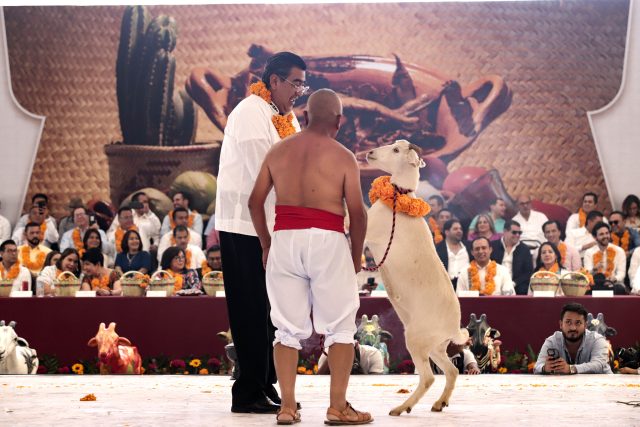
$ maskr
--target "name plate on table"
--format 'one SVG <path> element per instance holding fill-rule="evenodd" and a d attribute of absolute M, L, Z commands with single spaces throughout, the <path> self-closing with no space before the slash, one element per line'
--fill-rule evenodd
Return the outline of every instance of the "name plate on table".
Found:
<path fill-rule="evenodd" d="M 96 297 L 96 291 L 88 290 L 90 291 L 76 291 L 75 296 L 76 297 Z"/>
<path fill-rule="evenodd" d="M 372 297 L 388 297 L 386 290 L 373 290 L 370 295 Z"/>
<path fill-rule="evenodd" d="M 459 291 L 459 296 L 462 297 L 479 297 L 479 293 L 480 294 L 478 290 L 463 290 Z"/>
<path fill-rule="evenodd" d="M 549 291 L 535 290 L 533 292 L 533 297 L 554 297 L 555 295 L 555 291 L 547 290 Z"/>
<path fill-rule="evenodd" d="M 33 295 L 31 291 L 13 291 L 10 293 L 10 297 L 16 297 L 21 298 L 32 297 Z"/>
<path fill-rule="evenodd" d="M 225 297 L 225 292 L 224 290 L 222 291 L 216 291 L 215 296 L 218 297 Z"/>
<path fill-rule="evenodd" d="M 146 297 L 167 297 L 167 292 L 162 290 L 147 290 L 146 293 Z"/>
<path fill-rule="evenodd" d="M 593 290 L 592 293 L 592 297 L 597 298 L 610 298 L 614 297 L 614 293 L 613 290 Z"/>

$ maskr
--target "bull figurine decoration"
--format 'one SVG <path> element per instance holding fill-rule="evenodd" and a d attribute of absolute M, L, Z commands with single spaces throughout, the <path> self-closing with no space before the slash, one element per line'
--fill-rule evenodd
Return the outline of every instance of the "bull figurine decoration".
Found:
<path fill-rule="evenodd" d="M 482 314 L 479 320 L 473 312 L 467 327 L 470 336 L 472 340 L 470 349 L 477 360 L 480 371 L 484 373 L 496 372 L 501 361 L 501 341 L 496 339 L 500 337 L 500 332 L 489 325 L 486 314 Z"/>
<path fill-rule="evenodd" d="M 137 347 L 133 346 L 130 341 L 126 338 L 118 336 L 115 330 L 116 324 L 112 321 L 107 329 L 104 322 L 99 325 L 99 329 L 95 337 L 91 338 L 88 342 L 88 347 L 97 347 L 99 362 L 98 364 L 101 374 L 142 374 L 143 372 L 141 355 L 138 352 Z"/>
<path fill-rule="evenodd" d="M 370 320 L 366 314 L 362 316 L 362 318 L 356 332 L 356 340 L 362 345 L 368 345 L 377 348 L 382 353 L 384 364 L 383 373 L 388 374 L 389 370 L 390 355 L 386 344 L 383 340 L 388 340 L 393 338 L 391 333 L 381 328 L 378 315 L 373 315 Z"/>
<path fill-rule="evenodd" d="M 614 351 L 611 343 L 609 339 L 617 334 L 617 330 L 613 328 L 608 326 L 605 322 L 603 313 L 599 313 L 595 319 L 592 313 L 588 313 L 586 326 L 588 330 L 598 333 L 605 337 L 608 345 L 608 356 L 610 365 L 613 366 L 613 362 L 615 357 Z"/>
<path fill-rule="evenodd" d="M 31 348 L 26 340 L 18 336 L 15 330 L 16 322 L 12 320 L 7 326 L 4 320 L 0 320 L 0 374 L 9 374 L 13 375 L 20 374 L 36 374 L 39 365 L 36 350 Z"/>

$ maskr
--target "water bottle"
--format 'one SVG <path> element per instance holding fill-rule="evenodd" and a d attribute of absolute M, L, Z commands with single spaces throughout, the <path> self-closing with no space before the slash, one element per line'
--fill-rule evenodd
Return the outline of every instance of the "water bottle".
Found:
<path fill-rule="evenodd" d="M 39 277 L 36 281 L 36 297 L 44 297 L 44 283 Z"/>

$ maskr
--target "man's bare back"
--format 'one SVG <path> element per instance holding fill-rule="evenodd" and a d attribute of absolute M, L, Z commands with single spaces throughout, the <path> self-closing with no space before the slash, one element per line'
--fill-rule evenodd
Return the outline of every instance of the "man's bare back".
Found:
<path fill-rule="evenodd" d="M 356 172 L 358 168 L 354 155 L 342 145 L 332 138 L 311 131 L 305 130 L 276 145 L 264 159 L 272 178 L 277 198 L 276 205 L 300 206 L 320 209 L 343 216 L 345 213 L 344 206 L 346 171 Z"/>

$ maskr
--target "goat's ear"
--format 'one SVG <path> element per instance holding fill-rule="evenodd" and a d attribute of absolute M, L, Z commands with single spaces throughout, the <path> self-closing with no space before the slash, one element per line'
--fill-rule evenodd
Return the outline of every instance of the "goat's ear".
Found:
<path fill-rule="evenodd" d="M 426 164 L 422 158 L 420 159 L 419 168 L 423 168 L 426 167 Z"/>
<path fill-rule="evenodd" d="M 17 345 L 23 347 L 29 347 L 29 345 L 27 341 L 25 339 L 18 337 L 16 341 L 17 341 Z"/>
<path fill-rule="evenodd" d="M 118 341 L 117 343 L 118 345 L 122 345 L 131 346 L 132 345 L 130 341 L 127 338 L 123 337 L 118 337 Z"/>
<path fill-rule="evenodd" d="M 90 347 L 97 347 L 97 341 L 95 337 L 94 337 L 89 340 L 87 345 Z"/>
<path fill-rule="evenodd" d="M 419 165 L 424 164 L 424 162 L 420 157 L 416 151 L 410 148 L 407 154 L 407 159 L 409 164 L 414 167 L 422 167 Z"/>

